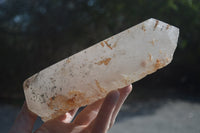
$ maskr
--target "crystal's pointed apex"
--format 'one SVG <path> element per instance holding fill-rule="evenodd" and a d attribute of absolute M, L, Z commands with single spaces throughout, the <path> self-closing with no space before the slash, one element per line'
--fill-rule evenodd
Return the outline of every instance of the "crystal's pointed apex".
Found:
<path fill-rule="evenodd" d="M 179 34 L 179 28 L 176 27 L 164 22 L 154 18 L 150 18 L 143 22 L 147 28 L 148 29 L 153 30 L 151 31 L 156 31 L 167 32 L 172 43 L 172 44 L 177 45 Z"/>
<path fill-rule="evenodd" d="M 156 21 L 158 19 L 152 18 L 150 18 L 145 21 Z M 158 20 L 158 21 L 159 21 L 160 20 Z"/>
<path fill-rule="evenodd" d="M 141 23 L 150 22 L 151 23 L 152 22 L 161 21 L 159 20 L 154 18 L 150 18 Z"/>

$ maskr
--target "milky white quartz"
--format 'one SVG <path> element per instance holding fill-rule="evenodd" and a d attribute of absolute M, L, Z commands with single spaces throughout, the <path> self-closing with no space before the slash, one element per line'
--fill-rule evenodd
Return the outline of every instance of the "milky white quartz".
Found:
<path fill-rule="evenodd" d="M 118 34 L 113 36 L 90 47 L 45 69 L 41 71 L 29 78 L 24 83 L 24 90 L 27 104 L 29 109 L 41 117 L 45 121 L 52 119 L 68 111 L 78 107 L 93 103 L 95 101 L 103 97 L 112 90 L 124 87 L 156 71 L 156 70 L 165 66 L 171 62 L 177 43 L 179 33 L 179 29 L 175 27 L 155 19 L 149 19 Z"/>

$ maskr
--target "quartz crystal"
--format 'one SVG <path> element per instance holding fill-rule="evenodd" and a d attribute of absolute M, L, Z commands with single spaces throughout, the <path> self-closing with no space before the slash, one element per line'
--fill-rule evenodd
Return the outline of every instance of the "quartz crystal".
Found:
<path fill-rule="evenodd" d="M 49 67 L 35 74 L 24 82 L 24 91 L 28 108 L 39 116 L 45 121 L 55 118 L 70 110 L 93 103 L 95 101 L 106 96 L 106 94 L 112 90 L 124 87 L 156 71 L 156 70 L 165 66 L 171 62 L 176 47 L 179 34 L 179 29 L 175 27 L 155 19 L 149 19 L 141 23 L 122 32 L 100 42 Z"/>

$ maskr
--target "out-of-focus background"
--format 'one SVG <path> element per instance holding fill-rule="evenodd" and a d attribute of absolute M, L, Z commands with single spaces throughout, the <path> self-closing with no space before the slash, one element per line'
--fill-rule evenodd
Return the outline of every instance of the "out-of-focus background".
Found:
<path fill-rule="evenodd" d="M 133 84 L 133 91 L 122 108 L 115 125 L 110 131 L 110 133 L 193 133 L 199 133 L 200 129 L 199 125 L 200 121 L 200 0 L 102 0 L 0 0 L 0 86 L 0 132 L 7 132 L 12 124 L 24 100 L 22 84 L 25 79 L 44 68 L 57 62 L 108 37 L 150 18 L 155 18 L 180 28 L 180 35 L 177 48 L 172 63 L 166 67 L 147 77 Z M 42 123 L 38 120 L 35 129 Z"/>

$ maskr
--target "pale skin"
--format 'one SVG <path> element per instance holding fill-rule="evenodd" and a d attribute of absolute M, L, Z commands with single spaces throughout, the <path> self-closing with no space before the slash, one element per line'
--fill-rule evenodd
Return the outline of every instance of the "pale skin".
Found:
<path fill-rule="evenodd" d="M 117 115 L 122 105 L 127 97 L 130 93 L 132 89 L 131 85 L 128 86 L 114 91 L 109 92 L 105 98 L 101 99 L 90 105 L 89 105 L 85 108 L 74 118 L 74 117 L 77 111 L 77 109 L 69 111 L 64 115 L 52 120 L 50 120 L 41 125 L 41 127 L 37 129 L 34 133 L 105 133 L 111 128 L 115 121 Z M 25 102 L 13 125 L 9 133 L 32 133 L 33 127 L 34 124 L 37 118 L 37 115 L 28 110 L 26 103 Z M 74 119 L 72 122 L 73 117 Z"/>

